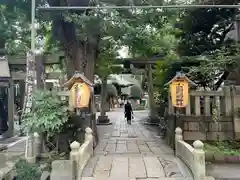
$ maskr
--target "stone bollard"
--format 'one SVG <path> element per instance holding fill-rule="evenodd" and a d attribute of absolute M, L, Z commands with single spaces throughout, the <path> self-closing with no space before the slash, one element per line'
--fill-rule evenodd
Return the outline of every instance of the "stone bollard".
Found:
<path fill-rule="evenodd" d="M 77 142 L 77 141 L 73 141 L 75 142 L 72 142 L 70 146 L 71 150 L 70 154 L 70 158 L 72 165 L 72 174 L 73 180 L 77 180 L 78 178 L 79 160 L 79 152 L 78 152 L 80 147 L 80 143 Z"/>
<path fill-rule="evenodd" d="M 36 132 L 34 132 L 34 144 L 33 142 L 34 150 L 34 155 L 37 157 L 35 158 L 39 158 L 41 156 L 42 144 L 42 140 L 40 135 Z"/>
<path fill-rule="evenodd" d="M 194 176 L 194 180 L 205 180 L 206 174 L 205 158 L 205 154 L 203 149 L 204 145 L 201 141 L 198 140 L 193 143 L 194 151 L 193 150 L 194 165 L 194 170 L 193 174 Z"/>
<path fill-rule="evenodd" d="M 178 142 L 178 141 L 183 140 L 182 129 L 178 127 L 175 129 L 175 156 L 178 156 L 179 155 Z"/>
<path fill-rule="evenodd" d="M 85 132 L 85 141 L 89 141 L 91 144 L 91 148 L 90 153 L 92 157 L 93 155 L 93 132 L 91 128 L 87 127 L 85 130 L 86 134 Z"/>
<path fill-rule="evenodd" d="M 34 154 L 34 138 L 33 134 L 30 134 L 29 136 L 28 134 L 26 145 L 25 157 L 27 162 L 30 163 L 36 163 L 36 156 Z"/>

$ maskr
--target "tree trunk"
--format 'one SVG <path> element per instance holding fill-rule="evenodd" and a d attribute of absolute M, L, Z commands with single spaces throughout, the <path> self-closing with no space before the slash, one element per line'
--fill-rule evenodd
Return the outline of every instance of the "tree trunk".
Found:
<path fill-rule="evenodd" d="M 66 57 L 67 71 L 68 78 L 71 78 L 75 72 L 75 71 L 79 71 L 84 73 L 85 66 L 87 62 L 84 57 L 84 51 L 79 47 L 78 47 L 76 43 L 75 45 L 71 45 L 73 46 L 71 47 L 66 48 L 65 52 L 67 59 Z M 86 74 L 85 76 L 87 77 Z"/>
<path fill-rule="evenodd" d="M 79 71 L 83 73 L 93 84 L 94 82 L 94 76 L 95 62 L 97 50 L 97 43 L 93 43 L 91 46 L 89 43 L 85 43 L 84 46 L 80 45 L 79 47 L 77 43 L 73 44 L 69 44 L 71 45 L 70 47 L 72 48 L 65 48 L 65 53 L 67 57 L 66 60 L 67 67 L 67 71 L 68 79 L 71 78 L 75 71 Z M 98 142 L 98 138 L 96 122 L 95 116 L 96 110 L 95 106 L 95 102 L 94 91 L 91 96 L 89 107 L 87 111 L 89 114 L 93 115 L 91 121 L 86 123 L 87 126 L 91 126 L 92 130 L 93 130 L 94 140 L 94 147 Z"/>
<path fill-rule="evenodd" d="M 152 69 L 151 64 L 147 64 L 147 70 L 148 74 L 147 78 L 148 82 L 148 91 L 149 107 L 150 112 L 149 114 L 151 123 L 153 121 L 155 121 L 156 117 L 156 107 L 154 97 L 153 81 L 152 76 Z"/>

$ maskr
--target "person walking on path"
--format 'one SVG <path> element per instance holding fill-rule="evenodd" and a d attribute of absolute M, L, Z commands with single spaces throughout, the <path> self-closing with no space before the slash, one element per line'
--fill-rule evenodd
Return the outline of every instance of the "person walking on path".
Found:
<path fill-rule="evenodd" d="M 131 124 L 132 116 L 133 110 L 132 112 L 132 107 L 129 101 L 127 101 L 127 103 L 125 105 L 125 117 L 127 120 L 128 124 Z"/>

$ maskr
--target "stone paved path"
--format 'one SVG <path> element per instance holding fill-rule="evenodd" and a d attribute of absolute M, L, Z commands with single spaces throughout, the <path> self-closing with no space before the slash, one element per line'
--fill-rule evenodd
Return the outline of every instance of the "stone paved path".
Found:
<path fill-rule="evenodd" d="M 240 164 L 207 164 L 206 171 L 206 172 L 208 176 L 212 176 L 216 179 L 214 180 L 240 180 Z"/>
<path fill-rule="evenodd" d="M 116 112 L 109 112 L 108 115 L 113 123 L 113 126 L 98 126 L 99 139 L 100 139 L 99 143 L 95 150 L 95 154 L 85 168 L 83 173 L 82 180 L 141 180 L 184 180 L 188 179 L 188 174 L 182 166 L 181 162 L 176 158 L 174 157 L 173 152 L 160 138 L 156 136 L 156 131 L 150 127 L 147 128 L 139 122 L 141 122 L 139 118 L 148 113 L 142 113 L 135 112 L 135 117 L 131 125 L 128 125 L 123 117 L 123 113 L 121 109 Z"/>

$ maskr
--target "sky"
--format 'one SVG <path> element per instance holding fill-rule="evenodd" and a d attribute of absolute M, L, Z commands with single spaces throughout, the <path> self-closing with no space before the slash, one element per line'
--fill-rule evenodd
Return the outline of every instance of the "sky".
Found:
<path fill-rule="evenodd" d="M 128 47 L 126 46 L 124 46 L 118 51 L 119 53 L 120 58 L 126 58 L 130 57 L 128 53 Z"/>

